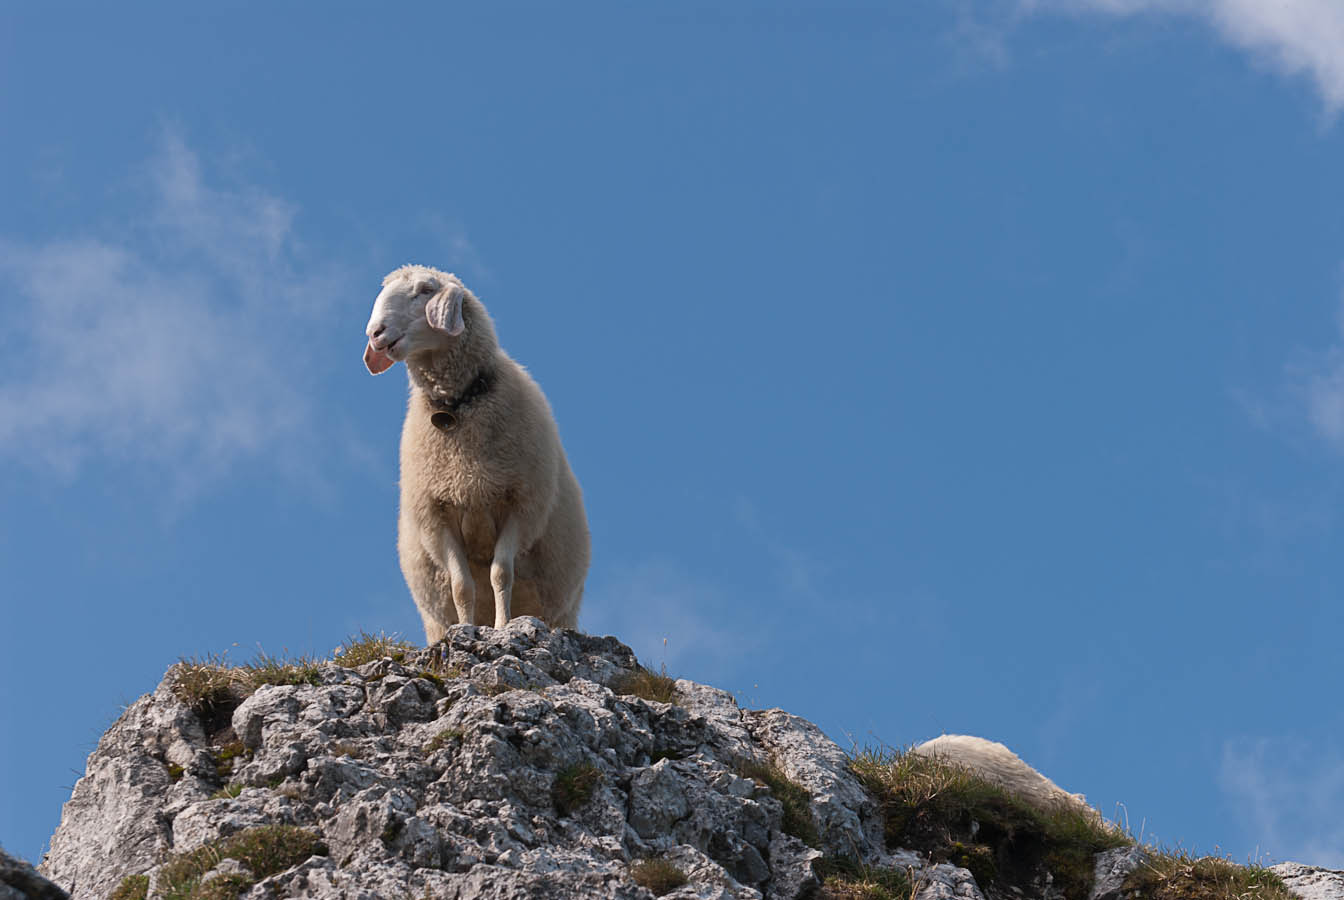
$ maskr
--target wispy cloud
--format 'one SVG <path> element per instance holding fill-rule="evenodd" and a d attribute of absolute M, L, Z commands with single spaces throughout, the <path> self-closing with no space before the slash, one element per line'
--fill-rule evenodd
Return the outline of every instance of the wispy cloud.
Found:
<path fill-rule="evenodd" d="M 292 204 L 253 186 L 213 187 L 204 175 L 200 160 L 177 135 L 167 134 L 146 168 L 149 178 L 142 183 L 148 214 L 114 234 L 90 234 L 37 244 L 0 241 L 0 278 L 16 301 L 6 318 L 28 364 L 8 367 L 0 377 L 0 455 L 76 475 L 92 458 L 151 465 L 183 478 L 205 479 L 241 460 L 275 453 L 314 421 L 317 412 L 301 366 L 303 331 L 331 300 L 333 283 L 319 284 L 297 264 Z"/>
<path fill-rule="evenodd" d="M 1307 75 L 1315 84 L 1330 115 L 1344 108 L 1344 5 L 1335 0 L 1018 0 L 1018 11 L 1024 14 L 1051 12 L 1094 13 L 1122 16 L 1141 14 L 1164 14 L 1198 18 L 1211 26 L 1224 41 L 1251 54 L 1257 61 L 1289 76 Z"/>
<path fill-rule="evenodd" d="M 1218 781 L 1248 837 L 1257 842 L 1262 852 L 1272 857 L 1269 862 L 1289 860 L 1332 868 L 1344 868 L 1344 826 L 1337 811 L 1344 803 L 1344 756 L 1335 749 L 1326 749 L 1296 738 L 1277 737 L 1233 740 L 1225 742 Z"/>
<path fill-rule="evenodd" d="M 1341 305 L 1335 326 L 1334 342 L 1318 349 L 1298 349 L 1284 365 L 1285 382 L 1281 396 L 1268 398 L 1246 392 L 1239 392 L 1234 395 L 1254 425 L 1264 429 L 1286 429 L 1289 435 L 1306 427 L 1315 438 L 1324 442 L 1337 451 L 1344 451 L 1344 305 Z"/>
<path fill-rule="evenodd" d="M 1318 435 L 1338 449 L 1344 450 L 1344 349 L 1337 346 L 1332 348 L 1311 364 L 1299 367 L 1302 394 L 1305 402 L 1307 419 Z"/>
<path fill-rule="evenodd" d="M 655 668 L 666 663 L 670 674 L 704 680 L 722 677 L 764 637 L 764 633 L 744 634 L 734 610 L 732 598 L 725 590 L 697 579 L 690 570 L 669 560 L 647 560 L 635 565 L 623 566 L 601 573 L 597 579 L 590 579 L 582 617 L 584 630 L 597 634 L 616 634 L 633 649 L 643 664 Z"/>

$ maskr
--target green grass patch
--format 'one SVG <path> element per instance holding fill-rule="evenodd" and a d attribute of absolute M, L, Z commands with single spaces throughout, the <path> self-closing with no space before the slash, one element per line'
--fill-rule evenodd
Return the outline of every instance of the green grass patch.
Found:
<path fill-rule="evenodd" d="M 181 780 L 185 773 L 184 767 L 174 763 L 167 763 L 166 768 L 170 777 L 173 782 L 177 782 Z"/>
<path fill-rule="evenodd" d="M 146 900 L 149 884 L 149 876 L 144 874 L 125 876 L 109 896 L 108 900 Z"/>
<path fill-rule="evenodd" d="M 1048 871 L 1067 900 L 1087 898 L 1093 879 L 1093 855 L 1104 850 L 1132 845 L 1134 840 L 1089 811 L 1066 805 L 1044 811 L 961 768 L 934 758 L 884 748 L 859 751 L 851 759 L 851 769 L 882 803 L 887 844 L 929 853 L 936 862 L 949 862 L 970 869 L 982 887 L 994 885 L 1027 889 Z"/>
<path fill-rule="evenodd" d="M 218 748 L 214 754 L 216 776 L 222 780 L 228 778 L 232 773 L 239 758 L 250 759 L 253 751 L 248 750 L 241 741 L 231 741 Z"/>
<path fill-rule="evenodd" d="M 212 794 L 210 798 L 212 800 L 237 798 L 241 793 L 244 787 L 242 784 L 234 782 L 229 784 Z"/>
<path fill-rule="evenodd" d="M 915 892 L 908 872 L 896 869 L 867 866 L 847 859 L 831 857 L 824 857 L 813 862 L 813 870 L 822 884 L 816 896 L 817 900 L 909 900 Z"/>
<path fill-rule="evenodd" d="M 267 825 L 247 829 L 184 854 L 174 854 L 159 871 L 159 886 L 165 900 L 232 900 L 261 879 L 284 871 L 315 855 L 326 855 L 327 849 L 313 833 L 295 826 Z M 225 858 L 236 859 L 252 873 L 252 879 L 230 874 L 213 880 L 202 886 L 201 878 Z"/>
<path fill-rule="evenodd" d="M 429 669 L 421 669 L 415 673 L 415 677 L 427 680 L 436 685 L 440 690 L 444 690 L 446 687 L 444 680 L 440 675 Z"/>
<path fill-rule="evenodd" d="M 462 740 L 464 733 L 461 729 L 447 729 L 440 732 L 423 745 L 422 752 L 426 755 L 431 754 L 453 742 Z"/>
<path fill-rule="evenodd" d="M 631 875 L 636 884 L 648 890 L 657 896 L 665 894 L 687 883 L 688 877 L 680 868 L 666 860 L 654 858 L 641 861 L 631 866 Z"/>
<path fill-rule="evenodd" d="M 1137 896 L 1147 900 L 1292 900 L 1293 896 L 1276 873 L 1257 865 L 1243 866 L 1224 858 L 1212 857 L 1196 858 L 1184 851 L 1154 851 L 1125 881 L 1123 892 L 1126 896 Z"/>
<path fill-rule="evenodd" d="M 742 776 L 750 778 L 768 789 L 784 808 L 781 828 L 784 832 L 800 839 L 809 846 L 816 848 L 820 846 L 820 838 L 810 811 L 810 795 L 799 785 L 791 780 L 775 765 L 753 761 L 748 761 L 739 765 L 739 771 Z"/>
<path fill-rule="evenodd" d="M 193 900 L 235 900 L 256 882 L 252 879 L 240 874 L 230 874 L 216 877 L 205 883 L 198 884 L 189 895 Z"/>
<path fill-rule="evenodd" d="M 414 645 L 395 636 L 381 632 L 374 634 L 361 630 L 358 634 L 347 638 L 334 654 L 333 660 L 337 665 L 348 668 L 354 668 L 373 661 L 389 658 L 396 662 L 403 662 L 408 654 L 416 649 Z"/>
<path fill-rule="evenodd" d="M 659 673 L 638 665 L 635 670 L 621 675 L 613 680 L 610 686 L 616 694 L 634 695 L 646 700 L 667 703 L 675 703 L 675 679 L 668 676 L 664 664 Z"/>
<path fill-rule="evenodd" d="M 565 817 L 590 802 L 603 776 L 601 770 L 587 762 L 580 762 L 563 769 L 557 773 L 552 789 L 552 801 L 559 815 Z"/>

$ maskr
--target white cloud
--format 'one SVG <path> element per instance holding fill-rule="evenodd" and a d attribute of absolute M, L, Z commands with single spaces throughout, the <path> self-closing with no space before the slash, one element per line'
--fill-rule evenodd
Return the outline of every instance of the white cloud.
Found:
<path fill-rule="evenodd" d="M 277 453 L 317 417 L 299 364 L 302 332 L 322 306 L 331 303 L 331 284 L 298 277 L 293 259 L 292 206 L 257 188 L 216 189 L 206 182 L 197 156 L 178 138 L 168 134 L 150 166 L 149 214 L 145 222 L 131 222 L 116 236 L 81 237 L 38 244 L 0 243 L 0 278 L 17 301 L 7 311 L 12 363 L 0 376 L 0 455 L 75 474 L 94 458 L 149 465 L 184 479 L 199 480 L 244 459 Z"/>
<path fill-rule="evenodd" d="M 1025 13 L 1045 11 L 1105 13 L 1115 15 L 1131 15 L 1143 13 L 1173 14 L 1198 18 L 1210 24 L 1225 41 L 1252 54 L 1256 60 L 1288 75 L 1307 75 L 1313 81 L 1331 115 L 1344 107 L 1344 5 L 1337 0 L 1019 0 L 1019 10 Z"/>
<path fill-rule="evenodd" d="M 1344 803 L 1344 755 L 1295 738 L 1260 738 L 1228 741 L 1224 745 L 1219 777 L 1220 785 L 1248 837 L 1256 841 L 1267 862 L 1293 861 L 1333 868 L 1344 868 L 1344 825 L 1337 812 Z"/>

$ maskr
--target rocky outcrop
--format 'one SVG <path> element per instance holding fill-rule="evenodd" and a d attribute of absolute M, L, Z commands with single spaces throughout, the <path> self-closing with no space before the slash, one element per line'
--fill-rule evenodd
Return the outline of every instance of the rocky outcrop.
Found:
<path fill-rule="evenodd" d="M 66 892 L 41 875 L 30 865 L 24 861 L 11 856 L 0 847 L 0 900 L 66 900 L 67 896 Z"/>
<path fill-rule="evenodd" d="M 832 851 L 875 865 L 899 863 L 884 851 L 876 802 L 846 769 L 845 755 L 812 724 L 782 711 L 743 712 L 726 692 L 687 681 L 676 682 L 674 704 L 621 693 L 621 682 L 638 670 L 633 653 L 614 639 L 550 630 L 537 619 L 520 618 L 504 629 L 456 626 L 442 643 L 396 662 L 387 658 L 350 669 L 323 663 L 304 684 L 262 686 L 214 725 L 175 696 L 172 671 L 154 692 L 134 703 L 104 736 L 72 794 L 42 870 L 79 900 L 106 897 L 128 876 L 147 875 L 150 894 L 163 889 L 164 863 L 264 826 L 289 826 L 315 836 L 324 850 L 271 875 L 237 871 L 244 863 L 226 857 L 206 876 L 256 879 L 247 897 L 315 896 L 560 897 L 648 898 L 655 895 L 635 881 L 643 860 L 662 860 L 683 874 L 687 882 L 662 896 L 677 898 L 794 898 L 816 888 L 812 861 Z M 751 764 L 772 766 L 808 793 L 819 837 L 814 848 L 783 828 L 783 806 L 766 785 L 747 774 Z"/>
<path fill-rule="evenodd" d="M 314 664 L 241 692 L 190 696 L 183 691 L 183 668 L 172 669 L 155 691 L 130 706 L 100 741 L 70 799 L 41 871 L 75 899 L 148 897 L 493 898 L 754 898 L 786 900 L 822 896 L 817 873 L 844 870 L 858 881 L 908 878 L 898 893 L 919 900 L 974 900 L 1064 896 L 1043 869 L 1022 882 L 981 885 L 953 853 L 931 858 L 885 846 L 883 810 L 850 768 L 851 759 L 811 723 L 779 710 L 742 711 L 728 693 L 685 680 L 652 688 L 630 650 L 615 639 L 551 630 L 526 616 L 501 629 L 455 626 L 439 644 L 354 665 Z M 1144 853 L 1127 847 L 1096 855 L 1092 900 L 1118 900 Z M 1335 873 L 1280 872 L 1303 897 L 1344 900 Z M 0 897 L 64 897 L 64 893 L 31 870 L 0 880 Z"/>
<path fill-rule="evenodd" d="M 1269 868 L 1282 879 L 1289 890 L 1304 900 L 1344 900 L 1344 871 L 1333 870 L 1291 862 L 1273 865 Z"/>

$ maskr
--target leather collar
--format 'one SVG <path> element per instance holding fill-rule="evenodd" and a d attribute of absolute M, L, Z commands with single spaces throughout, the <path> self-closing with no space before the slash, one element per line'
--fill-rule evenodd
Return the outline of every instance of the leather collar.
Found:
<path fill-rule="evenodd" d="M 433 425 L 443 431 L 447 431 L 459 424 L 462 409 L 486 394 L 494 387 L 495 375 L 493 370 L 487 368 L 480 371 L 474 380 L 456 397 L 446 402 L 439 403 L 431 400 L 429 405 L 433 411 L 430 418 Z"/>

